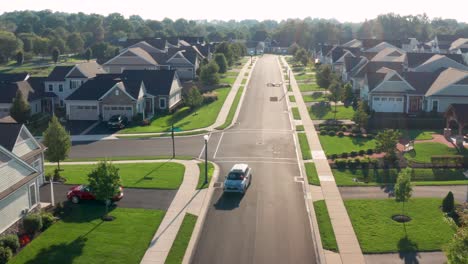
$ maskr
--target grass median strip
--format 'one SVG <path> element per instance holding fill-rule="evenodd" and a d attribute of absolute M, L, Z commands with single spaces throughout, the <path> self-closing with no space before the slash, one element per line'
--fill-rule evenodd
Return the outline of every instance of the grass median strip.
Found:
<path fill-rule="evenodd" d="M 240 86 L 237 92 L 234 100 L 232 104 L 225 122 L 224 123 L 224 124 L 216 128 L 218 130 L 222 130 L 228 127 L 232 122 L 236 112 L 242 96 L 244 90 L 244 86 Z"/>
<path fill-rule="evenodd" d="M 167 137 L 171 137 L 171 132 L 165 132 L 165 133 L 157 135 L 139 135 L 125 136 L 125 134 L 117 135 L 116 137 L 120 139 L 143 139 L 141 140 L 155 138 Z M 207 130 L 201 130 L 197 131 L 179 132 L 173 134 L 175 137 L 184 136 L 189 136 L 196 135 L 207 134 L 210 132 Z"/>
<path fill-rule="evenodd" d="M 310 148 L 307 137 L 308 136 L 304 133 L 298 133 L 297 136 L 298 134 L 299 143 L 302 155 L 303 160 L 308 160 L 312 158 Z"/>
<path fill-rule="evenodd" d="M 299 109 L 296 107 L 292 107 L 291 109 L 293 116 L 294 120 L 301 120 L 301 115 L 300 117 Z"/>
<path fill-rule="evenodd" d="M 300 132 L 298 131 L 304 131 L 305 130 L 303 125 L 296 125 L 296 131 Z"/>
<path fill-rule="evenodd" d="M 157 162 L 153 163 L 136 163 L 114 164 L 119 170 L 122 184 L 124 187 L 137 188 L 172 189 L 178 189 L 182 182 L 185 170 L 185 166 L 181 164 L 172 162 Z M 97 166 L 94 164 L 87 164 L 85 165 L 62 165 L 61 167 L 62 171 L 60 172 L 61 176 L 65 178 L 67 184 L 88 184 L 88 174 Z M 52 174 L 56 166 L 47 165 L 45 169 L 46 174 Z"/>
<path fill-rule="evenodd" d="M 320 200 L 313 203 L 318 224 L 323 248 L 329 250 L 337 252 L 338 248 L 333 228 L 326 205 L 325 200 Z"/>
<path fill-rule="evenodd" d="M 197 189 L 204 189 L 209 187 L 214 171 L 214 167 L 213 163 L 209 162 L 208 163 L 208 182 L 209 183 L 205 184 L 205 164 L 203 161 L 202 163 L 198 163 L 199 171 L 199 178 L 197 186 Z"/>
<path fill-rule="evenodd" d="M 438 198 L 412 198 L 405 204 L 405 215 L 409 216 L 412 220 L 404 224 L 394 221 L 391 216 L 402 213 L 402 204 L 397 202 L 393 199 L 367 199 L 345 200 L 344 202 L 361 247 L 364 253 L 416 252 L 441 250 L 444 245 L 451 239 L 454 232 L 446 221 L 440 207 L 442 203 L 442 199 Z"/>
<path fill-rule="evenodd" d="M 187 213 L 184 217 L 183 221 L 178 232 L 166 259 L 165 264 L 177 264 L 182 263 L 185 253 L 192 235 L 193 230 L 195 226 L 197 220 L 197 216 Z"/>
<path fill-rule="evenodd" d="M 318 177 L 318 174 L 314 163 L 305 163 L 305 169 L 309 184 L 314 185 L 320 186 L 320 181 Z"/>
<path fill-rule="evenodd" d="M 290 95 L 289 97 L 289 101 L 292 102 L 296 102 L 295 96 L 294 95 Z"/>
<path fill-rule="evenodd" d="M 172 159 L 172 156 L 112 156 L 110 157 L 101 157 L 79 158 L 68 158 L 64 161 L 67 162 L 79 162 L 96 161 L 100 161 L 105 160 L 112 161 L 133 160 L 163 160 L 168 159 L 166 160 Z M 193 158 L 194 157 L 188 156 L 175 156 L 174 160 L 192 160 Z"/>
<path fill-rule="evenodd" d="M 36 238 L 16 255 L 13 259 L 8 262 L 13 264 L 26 263 L 34 264 L 45 263 L 118 263 L 116 264 L 139 263 L 144 255 L 153 236 L 165 215 L 165 211 L 144 209 L 124 208 L 116 207 L 109 213 L 116 218 L 110 222 L 100 220 L 105 210 L 102 203 L 90 202 L 72 206 L 67 214 Z"/>

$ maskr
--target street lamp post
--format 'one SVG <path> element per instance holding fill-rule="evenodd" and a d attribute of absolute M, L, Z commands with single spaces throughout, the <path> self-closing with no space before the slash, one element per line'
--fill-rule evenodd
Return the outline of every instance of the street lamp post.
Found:
<path fill-rule="evenodd" d="M 172 122 L 171 129 L 172 147 L 173 153 L 172 157 L 174 160 L 175 156 L 175 147 L 174 132 L 174 125 Z"/>
<path fill-rule="evenodd" d="M 205 182 L 203 183 L 208 184 L 208 148 L 207 150 L 208 146 L 209 135 L 208 137 L 208 135 L 204 135 L 205 147 Z"/>
<path fill-rule="evenodd" d="M 468 170 L 463 173 L 464 175 L 467 179 L 468 181 Z M 467 204 L 468 202 L 468 185 L 467 185 L 466 200 Z"/>
<path fill-rule="evenodd" d="M 253 62 L 253 56 L 254 55 L 250 54 L 251 59 L 250 66 L 252 66 Z"/>

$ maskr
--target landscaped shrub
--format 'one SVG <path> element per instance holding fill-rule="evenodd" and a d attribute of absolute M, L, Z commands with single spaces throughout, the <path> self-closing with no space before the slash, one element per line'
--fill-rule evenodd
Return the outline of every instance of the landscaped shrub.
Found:
<path fill-rule="evenodd" d="M 329 132 L 328 130 L 328 135 L 331 136 L 335 136 L 336 135 L 335 131 L 331 130 Z"/>
<path fill-rule="evenodd" d="M 342 126 L 341 129 L 341 131 L 346 132 L 347 131 L 347 127 L 346 126 Z"/>
<path fill-rule="evenodd" d="M 0 247 L 6 247 L 10 248 L 12 252 L 16 252 L 17 250 L 20 246 L 19 240 L 17 235 L 11 234 L 9 235 L 8 235 L 0 237 Z"/>
<path fill-rule="evenodd" d="M 143 115 L 142 113 L 138 113 L 132 117 L 132 121 L 135 123 L 141 123 L 143 120 Z"/>
<path fill-rule="evenodd" d="M 330 156 L 332 160 L 334 160 L 339 156 L 336 154 L 331 154 Z"/>
<path fill-rule="evenodd" d="M 336 161 L 335 159 L 335 164 L 338 169 L 345 169 L 346 167 L 346 160 L 342 159 L 337 159 Z"/>
<path fill-rule="evenodd" d="M 361 157 L 362 156 L 367 152 L 364 150 L 359 150 L 358 153 Z"/>
<path fill-rule="evenodd" d="M 339 132 L 336 134 L 340 137 L 343 137 L 344 135 L 344 133 L 340 131 L 341 132 Z"/>
<path fill-rule="evenodd" d="M 350 154 L 351 157 L 356 157 L 357 156 L 357 152 L 355 151 L 351 151 Z"/>
<path fill-rule="evenodd" d="M 51 213 L 43 212 L 42 214 L 41 212 L 42 226 L 42 231 L 46 230 L 48 228 L 54 223 L 55 219 L 53 215 Z"/>
<path fill-rule="evenodd" d="M 11 258 L 13 254 L 12 253 L 11 249 L 7 247 L 1 247 L 0 245 L 0 264 L 6 264 Z"/>
<path fill-rule="evenodd" d="M 357 168 L 357 164 L 353 161 L 355 160 L 349 159 L 347 161 L 347 165 L 350 170 L 354 170 Z"/>
<path fill-rule="evenodd" d="M 369 155 L 372 155 L 374 153 L 373 149 L 367 149 L 366 153 Z"/>
<path fill-rule="evenodd" d="M 357 166 L 359 166 L 361 164 L 361 160 L 359 158 L 355 158 L 354 161 Z"/>
<path fill-rule="evenodd" d="M 40 215 L 38 214 L 28 214 L 23 220 L 23 226 L 26 232 L 30 234 L 34 234 L 42 229 L 42 219 Z"/>
<path fill-rule="evenodd" d="M 364 171 L 365 170 L 369 168 L 369 159 L 365 158 L 360 160 L 361 167 Z"/>
<path fill-rule="evenodd" d="M 369 139 L 373 139 L 374 137 L 375 136 L 371 134 L 367 134 L 366 138 Z"/>
<path fill-rule="evenodd" d="M 325 130 L 321 130 L 320 133 L 320 135 L 327 135 L 328 133 L 329 132 Z"/>
<path fill-rule="evenodd" d="M 363 138 L 364 137 L 362 133 L 356 133 L 355 137 L 359 138 Z"/>
<path fill-rule="evenodd" d="M 357 127 L 353 127 L 351 130 L 352 133 L 360 133 L 360 129 Z"/>
<path fill-rule="evenodd" d="M 442 204 L 442 208 L 443 212 L 449 213 L 453 212 L 455 206 L 454 203 L 454 197 L 452 192 L 450 191 L 444 199 L 443 198 Z"/>
<path fill-rule="evenodd" d="M 218 100 L 218 93 L 214 91 L 209 92 L 205 93 L 201 96 L 203 96 L 203 102 L 204 104 L 208 104 L 213 102 L 217 100 Z"/>
<path fill-rule="evenodd" d="M 341 158 L 348 158 L 348 154 L 349 153 L 345 152 L 341 154 Z"/>

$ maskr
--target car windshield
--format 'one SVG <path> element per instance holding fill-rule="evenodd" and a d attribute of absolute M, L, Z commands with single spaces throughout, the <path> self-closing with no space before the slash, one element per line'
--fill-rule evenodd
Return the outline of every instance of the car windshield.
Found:
<path fill-rule="evenodd" d="M 244 175 L 242 172 L 230 172 L 228 175 L 227 179 L 232 180 L 242 180 Z"/>
<path fill-rule="evenodd" d="M 111 122 L 118 122 L 119 120 L 119 116 L 117 115 L 112 116 L 109 120 Z"/>

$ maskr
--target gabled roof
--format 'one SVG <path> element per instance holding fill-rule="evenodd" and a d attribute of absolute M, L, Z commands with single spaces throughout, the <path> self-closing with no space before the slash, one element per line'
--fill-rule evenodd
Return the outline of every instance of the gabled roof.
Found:
<path fill-rule="evenodd" d="M 416 66 L 415 71 L 421 71 L 419 72 L 428 71 L 432 71 L 432 69 L 439 70 L 437 69 L 444 68 L 456 68 L 462 70 L 468 70 L 468 67 L 453 60 L 444 55 L 436 54 L 426 61 L 417 67 Z"/>
<path fill-rule="evenodd" d="M 405 60 L 405 52 L 395 48 L 392 48 L 388 47 L 390 48 L 385 48 L 379 52 L 370 60 L 373 61 L 392 62 L 399 62 L 403 63 Z"/>
<path fill-rule="evenodd" d="M 344 64 L 347 72 L 351 72 L 359 63 L 360 61 L 361 63 L 362 58 L 360 57 L 346 56 L 344 59 Z"/>
<path fill-rule="evenodd" d="M 160 52 L 160 53 L 164 52 L 165 46 L 165 39 L 164 42 L 164 48 L 160 49 L 157 48 L 151 45 L 147 42 L 145 41 L 141 41 L 128 47 L 128 49 L 133 48 L 140 48 L 144 50 L 149 53 L 155 53 Z M 155 41 L 160 41 L 157 39 L 155 39 Z"/>
<path fill-rule="evenodd" d="M 66 78 L 93 78 L 98 74 L 106 73 L 105 72 L 99 64 L 95 61 L 91 61 L 83 63 L 82 63 L 75 65 L 75 66 L 72 71 L 69 72 L 66 76 Z"/>
<path fill-rule="evenodd" d="M 362 42 L 362 46 L 364 49 L 368 49 L 374 47 L 383 42 L 386 42 L 398 48 L 401 48 L 401 41 L 399 40 L 393 40 L 377 39 L 371 38 L 373 39 L 358 39 Z"/>
<path fill-rule="evenodd" d="M 106 65 L 136 65 L 143 64 L 156 65 L 158 64 L 150 54 L 146 51 L 138 47 L 134 47 L 136 48 L 130 48 L 124 51 L 112 59 L 103 64 Z"/>
<path fill-rule="evenodd" d="M 23 125 L 24 124 L 14 123 L 0 123 L 0 129 L 1 133 L 0 140 L 0 145 L 9 151 L 12 152 L 17 140 L 19 134 Z"/>
<path fill-rule="evenodd" d="M 356 39 L 352 39 L 351 41 L 347 42 L 340 46 L 348 48 L 350 47 L 355 48 L 361 48 L 362 46 L 362 42 L 360 40 Z"/>
<path fill-rule="evenodd" d="M 395 46 L 386 42 L 382 42 L 377 45 L 371 48 L 366 50 L 366 51 L 371 52 L 376 52 L 378 53 L 387 48 L 390 48 L 404 52 Z"/>
<path fill-rule="evenodd" d="M 17 121 L 10 116 L 9 115 L 1 118 L 0 119 L 0 123 L 17 123 Z"/>
<path fill-rule="evenodd" d="M 65 81 L 65 78 L 70 71 L 75 67 L 73 66 L 55 66 L 54 68 L 47 78 L 46 81 Z"/>
<path fill-rule="evenodd" d="M 97 100 L 100 98 L 119 82 L 120 82 L 120 79 L 95 78 L 87 81 L 83 84 L 76 90 L 70 95 L 65 100 L 88 100 L 92 101 Z"/>
<path fill-rule="evenodd" d="M 428 90 L 439 75 L 440 71 L 436 72 L 407 72 L 403 73 L 403 78 L 415 89 L 414 94 L 420 94 L 425 95 Z"/>
<path fill-rule="evenodd" d="M 29 74 L 25 72 L 21 72 L 23 73 L 0 73 L 0 83 L 10 83 L 14 82 L 23 81 L 27 80 L 29 78 Z"/>
<path fill-rule="evenodd" d="M 371 91 L 384 81 L 386 74 L 387 73 L 379 73 L 376 72 L 372 73 L 368 73 L 367 76 L 367 80 L 369 91 Z"/>
<path fill-rule="evenodd" d="M 443 91 L 448 87 L 467 78 L 468 78 L 468 71 L 464 71 L 457 69 L 451 68 L 449 68 L 443 71 L 442 71 L 438 77 L 431 86 L 428 91 L 427 90 L 426 96 L 431 96 L 436 94 L 440 94 Z M 460 94 L 458 95 L 463 95 L 468 96 L 468 85 L 465 85 L 465 88 L 463 90 L 459 90 Z"/>
<path fill-rule="evenodd" d="M 122 74 L 122 79 L 126 81 L 133 81 L 137 80 L 139 81 L 143 81 L 147 92 L 148 93 L 154 96 L 165 95 L 169 95 L 172 85 L 174 78 L 177 78 L 176 71 L 174 70 L 124 70 Z"/>
<path fill-rule="evenodd" d="M 0 103 L 11 103 L 16 95 L 18 90 L 20 90 L 23 96 L 26 100 L 30 102 L 39 99 L 44 94 L 43 81 L 46 79 L 43 77 L 32 77 L 25 81 L 21 81 L 10 83 L 0 83 Z"/>
<path fill-rule="evenodd" d="M 467 44 L 468 46 L 468 38 L 460 38 L 456 40 L 455 40 L 451 45 L 449 49 L 449 50 L 453 50 L 463 47 L 468 47 Z"/>

